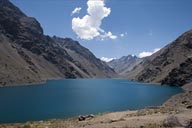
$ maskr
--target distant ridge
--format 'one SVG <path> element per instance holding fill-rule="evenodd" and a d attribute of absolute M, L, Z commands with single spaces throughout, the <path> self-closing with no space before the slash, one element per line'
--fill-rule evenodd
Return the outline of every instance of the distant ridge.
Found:
<path fill-rule="evenodd" d="M 118 59 L 115 59 L 107 63 L 110 67 L 114 69 L 119 75 L 124 76 L 122 75 L 127 75 L 134 67 L 135 66 L 143 60 L 141 59 L 136 56 L 132 55 L 127 55 L 129 56 L 124 56 Z"/>

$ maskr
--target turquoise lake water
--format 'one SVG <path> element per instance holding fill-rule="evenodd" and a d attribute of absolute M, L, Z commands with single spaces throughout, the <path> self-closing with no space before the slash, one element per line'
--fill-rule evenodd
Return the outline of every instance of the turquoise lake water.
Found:
<path fill-rule="evenodd" d="M 95 114 L 105 112 L 109 112 L 127 110 L 141 109 L 150 106 L 155 106 L 160 105 L 173 95 L 183 91 L 182 89 L 177 87 L 164 86 L 160 86 L 142 83 L 119 79 L 67 79 L 63 80 L 51 80 L 44 84 L 29 86 L 10 87 L 0 88 L 0 123 L 21 122 L 39 120 L 44 120 L 52 118 L 67 118 L 80 115 L 91 114 Z"/>

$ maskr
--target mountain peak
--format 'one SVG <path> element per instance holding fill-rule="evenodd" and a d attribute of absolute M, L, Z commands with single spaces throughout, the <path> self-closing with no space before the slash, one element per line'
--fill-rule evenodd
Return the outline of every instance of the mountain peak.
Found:
<path fill-rule="evenodd" d="M 115 59 L 107 63 L 107 64 L 115 70 L 118 74 L 123 75 L 130 71 L 130 69 L 131 71 L 133 67 L 143 59 L 137 58 L 137 56 L 131 55 L 127 55 L 129 56 L 124 56 L 118 59 Z"/>

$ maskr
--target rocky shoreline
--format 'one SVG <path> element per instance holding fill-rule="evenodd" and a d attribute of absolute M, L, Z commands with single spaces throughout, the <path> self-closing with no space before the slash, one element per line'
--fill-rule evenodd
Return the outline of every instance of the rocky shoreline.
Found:
<path fill-rule="evenodd" d="M 55 119 L 44 121 L 39 121 L 22 123 L 6 124 L 0 124 L 0 128 L 134 128 L 154 128 L 165 127 L 169 128 L 172 127 L 191 128 L 192 126 L 192 87 L 190 86 L 189 85 L 186 91 L 184 85 L 184 92 L 171 97 L 170 99 L 166 101 L 163 105 L 155 107 L 149 107 L 144 109 L 132 111 L 128 111 L 116 112 L 99 114 L 95 116 L 94 117 L 94 118 L 87 119 L 83 121 L 79 121 L 77 117 L 71 118 L 66 120 L 62 119 Z"/>

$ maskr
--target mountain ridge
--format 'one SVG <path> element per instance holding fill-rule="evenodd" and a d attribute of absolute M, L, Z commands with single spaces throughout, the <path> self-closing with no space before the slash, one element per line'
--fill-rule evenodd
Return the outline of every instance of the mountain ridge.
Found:
<path fill-rule="evenodd" d="M 133 55 L 129 55 L 127 56 L 122 56 L 121 58 L 117 59 L 113 59 L 113 60 L 108 62 L 107 64 L 115 70 L 119 75 L 123 77 L 124 76 L 128 74 L 136 65 L 142 61 L 142 59 L 137 57 L 138 56 Z"/>
<path fill-rule="evenodd" d="M 96 75 L 99 74 L 100 74 L 101 77 L 103 73 L 110 77 L 111 76 L 117 76 L 114 74 L 116 74 L 113 70 L 113 69 L 108 66 L 107 65 L 106 63 L 95 57 L 95 55 L 90 52 L 89 49 L 86 48 L 81 46 L 79 43 L 79 42 L 72 40 L 74 39 L 68 38 L 62 38 L 54 36 L 53 38 L 56 42 L 61 47 L 66 50 L 69 55 L 80 64 L 81 64 L 84 69 L 88 70 L 88 72 L 87 72 L 90 76 L 94 78 L 95 77 L 99 77 Z M 96 70 L 97 74 L 95 74 L 93 71 L 94 70 Z M 106 71 L 108 72 L 105 72 Z"/>
<path fill-rule="evenodd" d="M 128 79 L 132 79 L 144 82 L 158 83 L 176 86 L 182 86 L 192 81 L 190 77 L 191 76 L 192 76 L 191 72 L 187 72 L 187 69 L 182 65 L 188 66 L 188 71 L 190 68 L 192 52 L 192 30 L 188 30 L 190 31 L 185 32 L 174 41 L 163 48 L 159 51 L 150 56 L 145 58 L 143 62 L 142 62 L 133 69 L 127 77 Z"/>

